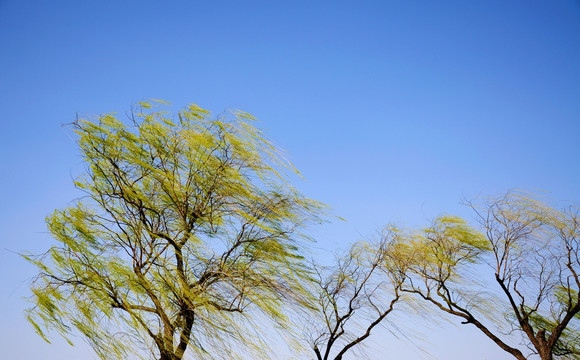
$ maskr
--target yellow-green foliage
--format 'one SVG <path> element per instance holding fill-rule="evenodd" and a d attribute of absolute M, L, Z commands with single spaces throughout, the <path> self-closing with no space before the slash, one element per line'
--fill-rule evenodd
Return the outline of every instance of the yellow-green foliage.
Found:
<path fill-rule="evenodd" d="M 566 359 L 580 359 L 580 295 L 580 224 L 579 209 L 572 207 L 559 211 L 530 193 L 512 191 L 504 195 L 468 205 L 475 211 L 479 226 L 479 231 L 469 226 L 461 218 L 446 216 L 436 219 L 431 227 L 418 233 L 410 233 L 402 244 L 398 244 L 390 257 L 397 271 L 405 278 L 403 291 L 414 294 L 445 312 L 460 318 L 467 324 L 473 324 L 503 349 L 520 359 L 526 357 L 519 349 L 508 344 L 512 339 L 504 337 L 501 332 L 521 333 L 525 345 L 547 360 L 549 352 Z"/>
<path fill-rule="evenodd" d="M 71 207 L 56 211 L 47 218 L 48 227 L 57 243 L 43 257 L 27 257 L 41 272 L 33 285 L 33 305 L 28 314 L 37 331 L 45 338 L 44 329 L 52 329 L 66 337 L 73 333 L 82 333 L 102 359 L 123 358 L 141 348 L 143 355 L 175 360 L 183 357 L 185 348 L 206 358 L 221 358 L 238 340 L 257 358 L 263 346 L 242 337 L 244 328 L 260 317 L 272 318 L 282 325 L 286 319 L 280 305 L 287 301 L 306 302 L 308 295 L 300 284 L 307 275 L 300 250 L 303 236 L 300 230 L 306 223 L 317 220 L 321 205 L 303 197 L 285 181 L 285 176 L 294 169 L 251 123 L 255 119 L 247 113 L 233 112 L 226 118 L 211 119 L 208 111 L 192 104 L 175 115 L 160 111 L 150 102 L 141 102 L 129 121 L 122 121 L 112 114 L 103 115 L 94 121 L 82 119 L 73 124 L 87 171 L 74 184 L 88 195 Z"/>

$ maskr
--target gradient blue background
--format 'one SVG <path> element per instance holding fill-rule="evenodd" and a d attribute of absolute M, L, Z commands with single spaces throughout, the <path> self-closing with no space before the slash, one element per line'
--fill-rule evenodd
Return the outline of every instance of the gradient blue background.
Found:
<path fill-rule="evenodd" d="M 389 221 L 418 226 L 443 212 L 470 216 L 460 204 L 462 196 L 487 195 L 513 188 L 545 190 L 553 200 L 578 202 L 580 198 L 579 138 L 580 132 L 580 1 L 537 1 L 137 1 L 28 1 L 2 0 L 0 4 L 0 346 L 5 359 L 93 359 L 80 339 L 73 349 L 57 339 L 54 345 L 45 344 L 24 321 L 22 314 L 33 270 L 16 252 L 42 252 L 52 244 L 44 224 L 44 217 L 80 195 L 72 186 L 72 178 L 84 169 L 70 130 L 60 125 L 74 120 L 75 114 L 88 115 L 115 111 L 122 114 L 135 102 L 149 98 L 169 99 L 177 109 L 192 101 L 218 114 L 226 108 L 241 109 L 256 115 L 268 136 L 284 150 L 306 179 L 295 184 L 307 195 L 330 205 L 334 214 L 348 219 L 313 229 L 320 254 L 345 248 L 352 242 L 372 235 Z M 486 338 L 470 328 L 443 324 L 424 329 L 424 354 L 407 341 L 382 332 L 369 340 L 370 359 L 449 359 L 511 359 Z"/>

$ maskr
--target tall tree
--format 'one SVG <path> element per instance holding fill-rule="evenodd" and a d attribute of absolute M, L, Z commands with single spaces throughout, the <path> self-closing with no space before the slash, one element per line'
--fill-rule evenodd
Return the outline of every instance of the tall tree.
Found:
<path fill-rule="evenodd" d="M 86 195 L 69 208 L 57 210 L 47 218 L 48 228 L 57 243 L 44 255 L 27 257 L 41 271 L 32 286 L 34 304 L 27 315 L 43 338 L 47 328 L 67 337 L 79 331 L 102 359 L 124 358 L 142 348 L 141 357 L 163 360 L 180 360 L 189 351 L 207 358 L 235 358 L 237 350 L 244 348 L 257 358 L 264 347 L 255 334 L 245 336 L 254 319 L 272 318 L 283 326 L 285 319 L 282 303 L 306 304 L 308 298 L 301 283 L 307 275 L 301 254 L 302 226 L 316 219 L 321 205 L 302 196 L 284 180 L 285 170 L 296 171 L 250 122 L 255 119 L 247 113 L 235 112 L 212 120 L 208 111 L 192 105 L 174 115 L 153 109 L 151 103 L 143 102 L 122 122 L 113 115 L 102 115 L 95 121 L 79 119 L 73 125 L 86 167 L 86 174 L 74 182 Z"/>
<path fill-rule="evenodd" d="M 518 359 L 523 360 L 527 358 L 520 346 L 513 344 L 513 335 L 520 334 L 522 345 L 543 360 L 550 360 L 557 356 L 566 359 L 580 359 L 580 220 L 578 209 L 570 208 L 560 211 L 538 200 L 523 194 L 512 192 L 484 203 L 468 203 L 476 211 L 481 233 L 470 227 L 461 219 L 449 217 L 439 218 L 433 227 L 419 234 L 409 236 L 407 261 L 399 269 L 407 275 L 402 291 L 412 293 L 433 304 L 442 311 L 462 319 L 462 324 L 472 324 L 504 350 Z M 498 297 L 491 302 L 486 302 L 481 295 L 485 288 L 475 286 L 477 282 L 470 270 L 477 271 L 477 277 L 485 281 L 484 286 L 496 285 L 495 292 Z"/>
<path fill-rule="evenodd" d="M 391 270 L 387 254 L 391 255 L 392 246 L 398 242 L 398 231 L 394 229 L 387 229 L 378 243 L 359 242 L 353 245 L 348 253 L 337 259 L 336 265 L 329 267 L 315 266 L 317 274 L 315 285 L 318 298 L 315 305 L 316 313 L 309 329 L 310 345 L 318 360 L 340 360 L 348 352 L 362 345 L 374 329 L 384 323 L 388 315 L 394 311 L 395 306 L 401 298 L 400 288 L 403 278 Z"/>

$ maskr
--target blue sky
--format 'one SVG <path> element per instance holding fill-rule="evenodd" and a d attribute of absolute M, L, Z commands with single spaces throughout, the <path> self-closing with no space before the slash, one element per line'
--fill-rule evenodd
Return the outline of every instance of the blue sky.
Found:
<path fill-rule="evenodd" d="M 36 337 L 21 315 L 33 271 L 14 252 L 47 250 L 51 243 L 44 224 L 44 216 L 78 196 L 70 179 L 83 168 L 70 130 L 60 124 L 71 122 L 76 116 L 116 111 L 121 114 L 141 99 L 158 98 L 171 101 L 177 109 L 192 101 L 218 114 L 226 108 L 241 109 L 256 115 L 267 135 L 284 150 L 306 178 L 295 184 L 307 195 L 332 206 L 333 213 L 348 219 L 315 229 L 318 248 L 333 251 L 370 235 L 391 221 L 416 226 L 443 212 L 470 215 L 459 203 L 463 196 L 494 194 L 512 188 L 545 190 L 553 200 L 580 202 L 579 136 L 580 132 L 580 2 L 576 1 L 248 1 L 28 1 L 0 0 L 0 166 L 0 277 L 0 346 L 10 359 L 89 359 L 86 349 L 46 344 Z M 509 359 L 481 335 L 469 329 L 441 325 L 446 331 L 428 331 L 426 349 L 441 359 Z M 373 346 L 387 348 L 400 359 L 429 359 L 406 343 L 389 337 L 377 338 Z"/>

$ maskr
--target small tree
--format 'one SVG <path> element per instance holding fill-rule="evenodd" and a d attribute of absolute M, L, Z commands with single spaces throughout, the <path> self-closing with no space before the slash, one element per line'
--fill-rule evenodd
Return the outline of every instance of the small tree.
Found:
<path fill-rule="evenodd" d="M 388 255 L 399 238 L 396 229 L 390 229 L 384 233 L 383 237 L 378 244 L 360 243 L 355 244 L 345 256 L 338 258 L 335 266 L 326 268 L 319 266 L 315 266 L 318 276 L 315 280 L 318 296 L 318 300 L 315 306 L 317 314 L 310 330 L 311 347 L 315 354 L 317 360 L 342 359 L 343 355 L 357 346 L 362 345 L 363 341 L 371 335 L 371 331 L 382 323 L 388 315 L 392 313 L 396 304 L 401 298 L 400 289 L 402 278 L 395 273 L 391 271 Z"/>
<path fill-rule="evenodd" d="M 462 323 L 474 325 L 501 348 L 518 359 L 523 360 L 527 358 L 519 348 L 511 344 L 512 334 L 522 335 L 522 343 L 543 360 L 550 360 L 556 357 L 580 360 L 580 218 L 576 208 L 559 211 L 538 200 L 515 193 L 510 193 L 481 205 L 468 203 L 476 212 L 482 232 L 478 232 L 456 218 L 442 218 L 422 234 L 411 236 L 411 245 L 406 262 L 399 268 L 407 275 L 402 291 L 412 293 L 433 304 L 442 311 L 462 319 Z M 483 291 L 474 277 L 469 277 L 470 269 L 477 271 L 479 278 L 484 278 L 484 271 L 491 270 L 485 284 L 495 283 L 500 297 L 491 303 L 483 301 L 479 293 Z"/>
<path fill-rule="evenodd" d="M 139 356 L 170 360 L 182 359 L 187 350 L 207 358 L 231 358 L 243 345 L 257 358 L 264 347 L 255 334 L 245 337 L 254 320 L 265 316 L 283 324 L 285 320 L 281 305 L 288 302 L 306 304 L 307 296 L 301 284 L 307 275 L 300 251 L 301 227 L 315 218 L 320 205 L 303 197 L 287 184 L 279 170 L 293 169 L 250 122 L 254 119 L 244 112 L 234 112 L 227 118 L 209 119 L 209 112 L 192 104 L 172 118 L 166 113 L 152 110 L 151 103 L 141 103 L 126 125 L 111 114 L 100 116 L 96 121 L 78 120 L 73 125 L 87 170 L 74 184 L 87 195 L 68 208 L 56 211 L 47 218 L 48 227 L 57 244 L 42 256 L 27 258 L 41 270 L 32 287 L 34 305 L 27 316 L 45 340 L 44 329 L 53 329 L 66 338 L 75 330 L 81 333 L 102 359 L 125 358 L 139 347 L 143 350 Z"/>

